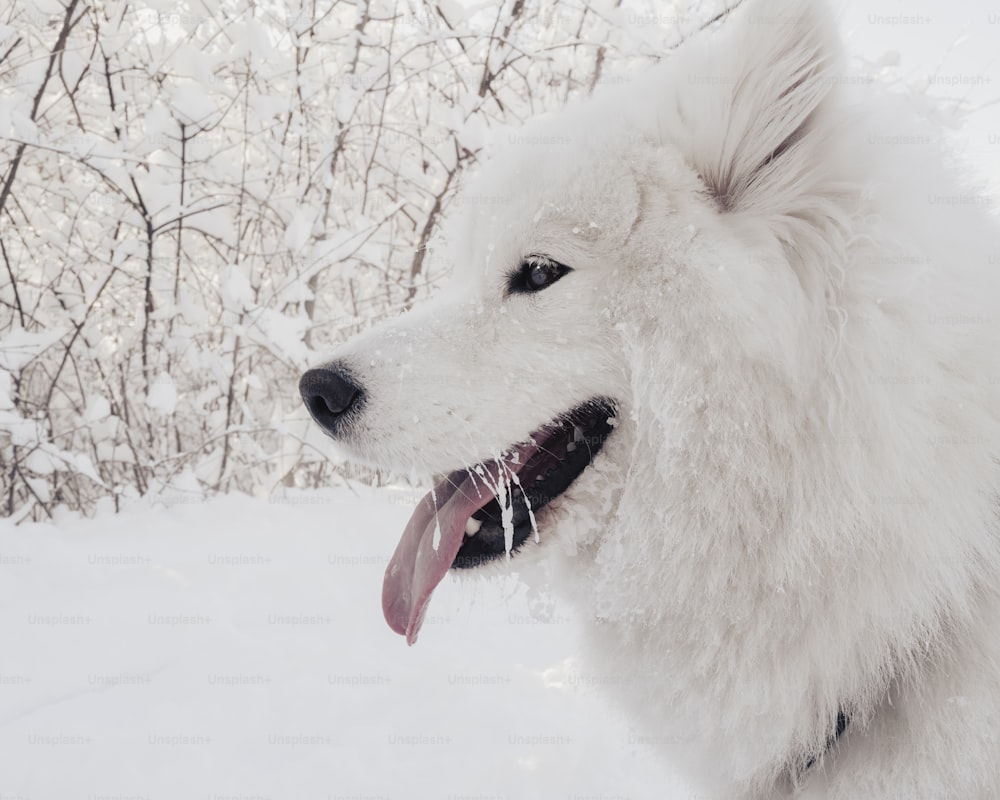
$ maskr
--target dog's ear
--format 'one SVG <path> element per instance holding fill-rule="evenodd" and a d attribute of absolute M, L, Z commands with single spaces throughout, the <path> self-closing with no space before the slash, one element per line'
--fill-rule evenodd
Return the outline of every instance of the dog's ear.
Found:
<path fill-rule="evenodd" d="M 676 111 L 685 141 L 680 143 L 690 164 L 697 170 L 722 211 L 744 211 L 778 201 L 804 188 L 801 181 L 816 165 L 818 139 L 823 138 L 818 123 L 825 102 L 836 82 L 841 53 L 836 21 L 821 0 L 745 0 L 716 31 L 705 30 L 676 53 L 674 80 L 678 88 Z"/>

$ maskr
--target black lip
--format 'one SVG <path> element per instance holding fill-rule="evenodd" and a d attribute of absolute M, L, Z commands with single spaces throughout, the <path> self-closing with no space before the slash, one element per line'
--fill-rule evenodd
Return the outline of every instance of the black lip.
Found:
<path fill-rule="evenodd" d="M 533 438 L 545 437 L 547 443 L 518 474 L 519 483 L 511 487 L 511 507 L 513 534 L 511 553 L 516 553 L 533 534 L 532 516 L 566 490 L 593 461 L 614 429 L 609 420 L 617 414 L 617 404 L 611 399 L 595 398 L 563 414 L 540 429 Z M 466 536 L 452 564 L 452 569 L 472 569 L 507 555 L 500 501 L 496 497 L 472 515 L 483 524 L 473 537 Z M 582 437 L 574 439 L 576 429 L 582 430 Z M 572 442 L 576 447 L 566 448 Z"/>

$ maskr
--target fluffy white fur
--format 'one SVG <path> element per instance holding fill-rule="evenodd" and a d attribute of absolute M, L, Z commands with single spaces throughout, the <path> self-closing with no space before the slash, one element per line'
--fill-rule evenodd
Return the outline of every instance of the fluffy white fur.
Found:
<path fill-rule="evenodd" d="M 648 735 L 720 800 L 793 797 L 863 800 L 996 800 L 1000 795 L 1000 410 L 999 235 L 971 192 L 946 171 L 938 132 L 900 99 L 852 85 L 840 61 L 835 22 L 815 3 L 750 0 L 715 34 L 697 36 L 635 85 L 563 111 L 520 132 L 480 175 L 449 235 L 457 269 L 447 296 L 349 342 L 335 358 L 351 365 L 368 393 L 363 415 L 343 438 L 354 457 L 397 469 L 441 472 L 492 457 L 554 416 L 593 396 L 613 396 L 622 408 L 616 431 L 593 466 L 539 516 L 540 538 L 515 559 L 543 559 L 592 621 L 588 645 L 594 664 Z M 528 253 L 546 253 L 575 271 L 538 295 L 504 297 L 506 277 Z M 847 733 L 827 751 L 839 709 L 851 716 Z M 927 138 L 926 144 L 882 144 L 896 136 Z"/>

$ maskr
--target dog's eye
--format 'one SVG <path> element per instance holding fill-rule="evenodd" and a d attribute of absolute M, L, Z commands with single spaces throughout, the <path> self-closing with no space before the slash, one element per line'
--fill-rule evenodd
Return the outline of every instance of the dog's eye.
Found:
<path fill-rule="evenodd" d="M 525 258 L 521 263 L 517 271 L 511 274 L 508 283 L 508 294 L 537 292 L 550 286 L 573 269 L 567 266 L 541 255 L 532 255 Z"/>

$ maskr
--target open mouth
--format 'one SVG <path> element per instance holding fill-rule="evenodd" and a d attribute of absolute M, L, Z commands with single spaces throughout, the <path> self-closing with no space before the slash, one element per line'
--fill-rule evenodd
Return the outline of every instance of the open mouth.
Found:
<path fill-rule="evenodd" d="M 383 587 L 383 611 L 390 627 L 414 644 L 432 593 L 449 569 L 471 569 L 517 551 L 537 529 L 536 514 L 560 494 L 589 466 L 614 428 L 616 407 L 612 400 L 597 397 L 567 412 L 536 430 L 526 442 L 514 446 L 500 457 L 452 472 L 423 498 L 412 515 L 386 571 Z"/>

